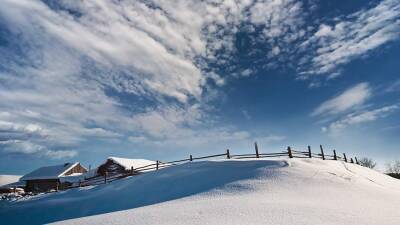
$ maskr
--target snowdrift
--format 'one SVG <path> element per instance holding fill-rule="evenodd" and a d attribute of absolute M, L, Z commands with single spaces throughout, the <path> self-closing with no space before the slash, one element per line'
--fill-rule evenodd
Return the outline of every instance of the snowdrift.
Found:
<path fill-rule="evenodd" d="M 397 210 L 400 205 L 400 181 L 372 170 L 357 165 L 334 161 L 324 161 L 316 159 L 277 159 L 275 160 L 230 160 L 193 162 L 116 181 L 109 184 L 83 188 L 39 196 L 26 200 L 4 203 L 0 207 L 1 222 L 5 224 L 40 224 L 54 222 L 65 224 L 391 224 L 396 225 L 400 224 L 400 215 Z"/>

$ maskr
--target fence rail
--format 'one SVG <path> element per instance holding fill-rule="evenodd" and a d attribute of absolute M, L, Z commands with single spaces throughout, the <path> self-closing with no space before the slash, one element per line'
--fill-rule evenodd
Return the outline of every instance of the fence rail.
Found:
<path fill-rule="evenodd" d="M 190 154 L 188 158 L 166 162 L 158 161 L 157 159 L 156 163 L 151 164 L 135 168 L 132 167 L 130 171 L 126 171 L 126 173 L 108 175 L 107 173 L 103 176 L 100 175 L 95 177 L 85 179 L 65 189 L 80 187 L 103 184 L 107 183 L 127 177 L 132 176 L 138 175 L 145 172 L 152 171 L 157 171 L 157 170 L 190 162 L 197 160 L 200 160 L 212 158 L 219 158 L 223 157 L 227 159 L 239 159 L 262 158 L 274 158 L 278 157 L 301 158 L 316 158 L 324 160 L 331 160 L 342 161 L 348 163 L 354 163 L 359 164 L 356 156 L 354 162 L 353 158 L 348 159 L 345 153 L 343 153 L 343 157 L 337 155 L 336 150 L 333 150 L 333 155 L 329 154 L 325 154 L 324 150 L 322 145 L 320 145 L 320 152 L 317 153 L 312 151 L 310 146 L 308 146 L 306 151 L 297 150 L 293 149 L 289 146 L 285 151 L 272 153 L 260 153 L 258 147 L 257 143 L 255 143 L 255 152 L 246 154 L 231 154 L 228 148 L 225 153 L 204 156 L 194 157 Z"/>

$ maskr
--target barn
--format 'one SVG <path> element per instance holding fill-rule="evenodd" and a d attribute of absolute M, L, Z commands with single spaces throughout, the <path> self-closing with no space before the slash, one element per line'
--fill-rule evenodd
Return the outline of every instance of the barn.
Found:
<path fill-rule="evenodd" d="M 101 164 L 98 168 L 97 172 L 98 174 L 103 176 L 107 173 L 108 176 L 110 176 L 130 173 L 132 169 L 138 168 L 144 166 L 150 165 L 155 163 L 157 162 L 149 160 L 143 159 L 133 159 L 125 158 L 113 157 L 109 157 L 106 161 L 105 163 Z"/>
<path fill-rule="evenodd" d="M 30 192 L 44 192 L 52 190 L 56 190 L 65 188 L 69 185 L 66 183 L 61 183 L 60 179 L 64 177 L 79 175 L 88 171 L 85 167 L 81 166 L 79 162 L 73 163 L 65 163 L 60 165 L 48 166 L 39 168 L 28 174 L 27 174 L 19 179 L 26 182 L 25 191 Z"/>

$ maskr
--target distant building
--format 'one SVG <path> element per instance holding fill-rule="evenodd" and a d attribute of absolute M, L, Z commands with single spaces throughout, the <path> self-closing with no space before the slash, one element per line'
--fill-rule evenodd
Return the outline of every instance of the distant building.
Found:
<path fill-rule="evenodd" d="M 132 168 L 134 169 L 156 163 L 157 162 L 149 160 L 143 159 L 133 159 L 125 158 L 113 157 L 109 157 L 105 163 L 101 164 L 98 168 L 97 173 L 100 175 L 104 176 L 107 171 L 107 176 L 112 176 L 114 175 L 130 173 Z"/>
<path fill-rule="evenodd" d="M 66 177 L 75 176 L 80 175 L 87 172 L 87 169 L 85 167 L 81 166 L 79 162 L 74 163 L 67 163 L 59 165 L 42 167 L 20 178 L 21 181 L 25 181 L 26 183 L 25 191 L 30 192 L 44 192 L 52 190 L 56 190 L 66 188 L 70 183 L 62 183 L 61 180 Z"/>

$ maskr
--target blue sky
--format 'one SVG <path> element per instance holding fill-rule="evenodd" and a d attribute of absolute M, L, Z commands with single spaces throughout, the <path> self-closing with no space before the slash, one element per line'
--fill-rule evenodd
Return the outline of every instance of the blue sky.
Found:
<path fill-rule="evenodd" d="M 189 154 L 202 155 L 221 152 L 228 148 L 237 153 L 253 151 L 253 141 L 259 142 L 261 151 L 280 151 L 289 145 L 301 150 L 310 144 L 316 151 L 319 145 L 352 155 L 373 157 L 383 166 L 385 162 L 399 158 L 400 110 L 400 0 L 338 2 L 315 0 L 298 1 L 294 0 L 192 1 L 188 0 L 166 1 L 112 1 L 100 0 L 60 1 L 4 0 L 0 12 L 0 173 L 19 174 L 27 172 L 39 166 L 69 161 L 79 161 L 86 165 L 97 165 L 109 156 L 116 156 L 165 160 L 185 157 Z"/>

